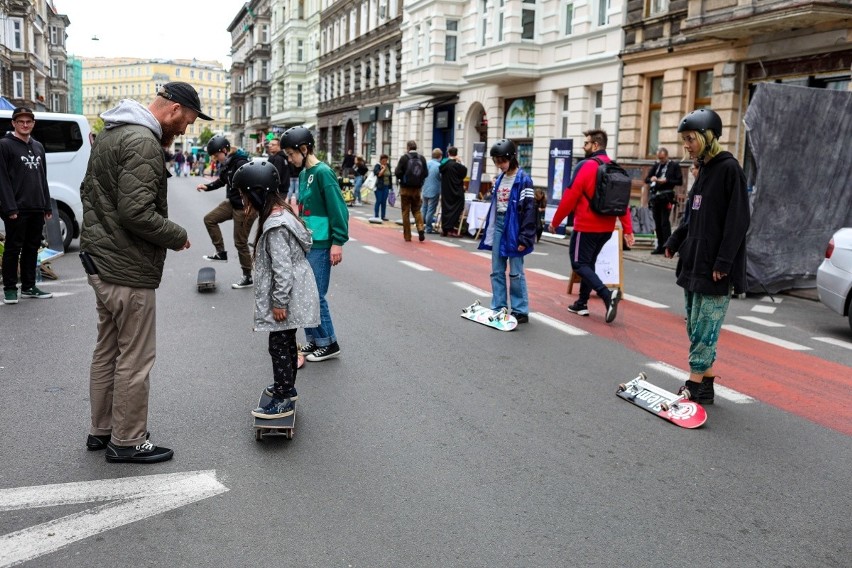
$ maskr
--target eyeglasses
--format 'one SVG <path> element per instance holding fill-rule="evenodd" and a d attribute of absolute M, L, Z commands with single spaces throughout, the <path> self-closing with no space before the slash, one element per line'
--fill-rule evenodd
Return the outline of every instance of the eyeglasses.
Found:
<path fill-rule="evenodd" d="M 32 125 L 34 124 L 34 120 L 23 119 L 19 119 L 15 121 L 16 123 L 25 126 Z"/>

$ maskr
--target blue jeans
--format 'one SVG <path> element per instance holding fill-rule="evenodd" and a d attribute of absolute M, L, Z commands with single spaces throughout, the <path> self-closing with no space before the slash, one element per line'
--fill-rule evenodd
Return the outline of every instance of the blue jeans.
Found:
<path fill-rule="evenodd" d="M 319 347 L 326 346 L 337 341 L 327 302 L 325 297 L 329 287 L 331 270 L 330 249 L 316 249 L 312 248 L 307 255 L 307 259 L 313 271 L 319 293 L 320 309 L 320 326 L 312 328 L 305 328 L 306 341 Z"/>
<path fill-rule="evenodd" d="M 611 293 L 595 272 L 596 261 L 602 249 L 612 236 L 612 232 L 603 233 L 583 232 L 574 231 L 571 235 L 570 244 L 570 257 L 572 270 L 581 277 L 581 282 L 578 301 L 587 305 L 592 289 L 609 305 Z"/>
<path fill-rule="evenodd" d="M 354 195 L 356 203 L 361 203 L 361 187 L 364 180 L 364 176 L 354 176 Z"/>
<path fill-rule="evenodd" d="M 492 248 L 492 270 L 491 274 L 492 294 L 491 309 L 498 310 L 507 306 L 506 271 L 507 263 L 509 268 L 509 289 L 508 293 L 511 312 L 515 314 L 522 314 L 527 315 L 529 311 L 529 306 L 527 288 L 524 271 L 524 257 L 506 257 L 500 255 L 500 243 L 502 238 L 505 219 L 505 215 L 498 213 L 495 218 L 494 234 Z"/>
<path fill-rule="evenodd" d="M 426 231 L 431 233 L 435 215 L 440 198 L 440 195 L 433 197 L 422 197 L 422 201 L 423 201 L 421 209 L 424 223 L 426 227 Z"/>
<path fill-rule="evenodd" d="M 374 192 L 376 202 L 374 208 L 374 216 L 377 218 L 386 219 L 386 211 L 387 201 L 389 194 L 389 188 L 385 187 L 381 189 L 377 187 Z M 380 209 L 381 211 L 381 215 L 379 215 Z"/>

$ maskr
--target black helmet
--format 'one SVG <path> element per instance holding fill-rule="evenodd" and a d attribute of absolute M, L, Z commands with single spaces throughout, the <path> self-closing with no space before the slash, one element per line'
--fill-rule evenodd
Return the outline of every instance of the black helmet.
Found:
<path fill-rule="evenodd" d="M 689 131 L 696 131 L 703 134 L 708 130 L 712 131 L 717 139 L 721 138 L 722 132 L 722 121 L 719 115 L 711 109 L 703 108 L 693 111 L 683 118 L 678 128 L 678 132 Z"/>
<path fill-rule="evenodd" d="M 490 150 L 490 155 L 492 158 L 497 157 L 504 157 L 510 160 L 516 156 L 516 146 L 511 140 L 505 139 L 501 139 L 492 146 Z"/>
<path fill-rule="evenodd" d="M 314 138 L 309 129 L 303 126 L 295 126 L 286 130 L 281 137 L 280 143 L 283 148 L 291 148 L 295 149 L 305 144 L 309 149 L 313 149 L 314 145 Z"/>
<path fill-rule="evenodd" d="M 280 181 L 279 174 L 276 167 L 265 158 L 255 158 L 240 166 L 234 174 L 231 180 L 232 186 L 238 190 L 247 194 L 255 210 L 262 211 L 268 195 L 274 192 L 278 192 Z"/>
<path fill-rule="evenodd" d="M 207 153 L 211 156 L 221 151 L 229 152 L 231 145 L 227 138 L 222 135 L 217 135 L 210 139 L 207 145 Z"/>

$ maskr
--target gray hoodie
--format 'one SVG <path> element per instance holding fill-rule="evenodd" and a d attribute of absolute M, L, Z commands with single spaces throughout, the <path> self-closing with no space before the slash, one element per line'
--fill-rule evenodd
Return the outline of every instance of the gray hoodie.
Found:
<path fill-rule="evenodd" d="M 305 256 L 312 246 L 312 235 L 301 221 L 288 211 L 274 213 L 265 221 L 255 254 L 253 278 L 254 282 L 256 306 L 254 331 L 274 331 L 319 326 L 319 296 L 313 272 Z M 287 309 L 287 318 L 281 322 L 275 322 L 272 313 L 272 307 Z"/>
<path fill-rule="evenodd" d="M 131 99 L 122 99 L 117 106 L 104 112 L 100 116 L 105 124 L 105 129 L 111 129 L 126 124 L 134 124 L 144 126 L 148 128 L 155 134 L 158 139 L 162 138 L 162 128 L 160 124 L 148 108 L 136 101 Z"/>

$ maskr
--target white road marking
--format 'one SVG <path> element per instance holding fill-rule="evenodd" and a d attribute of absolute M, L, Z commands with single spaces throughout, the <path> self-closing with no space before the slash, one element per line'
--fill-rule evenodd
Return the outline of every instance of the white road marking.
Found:
<path fill-rule="evenodd" d="M 434 240 L 430 242 L 432 242 L 446 247 L 455 248 L 461 248 L 461 245 L 452 242 L 441 240 Z"/>
<path fill-rule="evenodd" d="M 649 300 L 628 294 L 624 294 L 622 298 L 631 302 L 648 307 L 652 308 L 661 309 L 665 309 L 669 308 L 669 306 Z"/>
<path fill-rule="evenodd" d="M 64 278 L 55 281 L 45 280 L 39 283 L 39 287 L 45 286 L 49 287 L 50 286 L 77 282 L 84 283 L 88 283 L 88 277 L 79 277 L 77 278 Z"/>
<path fill-rule="evenodd" d="M 733 325 L 723 325 L 722 329 L 745 336 L 772 344 L 787 349 L 799 351 L 804 351 L 811 350 L 811 348 L 798 344 L 753 331 Z"/>
<path fill-rule="evenodd" d="M 363 247 L 366 251 L 367 250 L 376 254 L 388 254 L 387 252 L 379 248 L 370 245 L 366 245 Z"/>
<path fill-rule="evenodd" d="M 534 251 L 530 253 L 530 255 L 543 256 L 548 256 L 549 254 L 550 253 L 535 251 Z"/>
<path fill-rule="evenodd" d="M 574 336 L 584 336 L 590 334 L 586 331 L 575 327 L 556 319 L 541 313 L 533 312 L 529 314 L 531 319 L 538 321 L 565 333 Z"/>
<path fill-rule="evenodd" d="M 779 323 L 755 317 L 751 316 L 738 316 L 738 318 L 758 325 L 775 328 L 782 327 L 787 327 L 783 324 Z"/>
<path fill-rule="evenodd" d="M 432 269 L 416 263 L 410 261 L 400 260 L 399 262 L 402 264 L 419 271 L 432 271 Z"/>
<path fill-rule="evenodd" d="M 492 256 L 490 252 L 488 252 L 474 251 L 472 254 L 482 257 L 486 259 L 491 260 Z"/>
<path fill-rule="evenodd" d="M 720 397 L 738 404 L 744 404 L 753 403 L 755 399 L 739 392 L 715 383 L 714 388 L 715 394 Z M 658 371 L 669 375 L 677 379 L 681 382 L 685 382 L 689 377 L 689 373 L 680 369 L 663 362 L 647 363 L 647 366 Z"/>
<path fill-rule="evenodd" d="M 852 342 L 849 342 L 833 338 L 825 337 L 813 337 L 814 340 L 848 349 L 852 349 Z"/>
<path fill-rule="evenodd" d="M 76 541 L 228 491 L 216 478 L 215 470 L 209 470 L 48 485 L 14 488 L 0 490 L 0 511 L 57 506 L 69 504 L 110 501 L 99 506 L 0 536 L 0 568 L 10 567 L 56 551 Z"/>
<path fill-rule="evenodd" d="M 770 314 L 774 314 L 777 308 L 773 306 L 768 306 L 756 305 L 750 310 L 757 313 Z"/>
<path fill-rule="evenodd" d="M 568 281 L 570 278 L 564 275 L 555 273 L 544 269 L 534 268 L 528 268 L 525 270 L 539 274 L 562 281 Z"/>
<path fill-rule="evenodd" d="M 483 297 L 490 297 L 491 293 L 464 282 L 453 282 L 453 286 L 454 285 L 475 295 Z"/>

